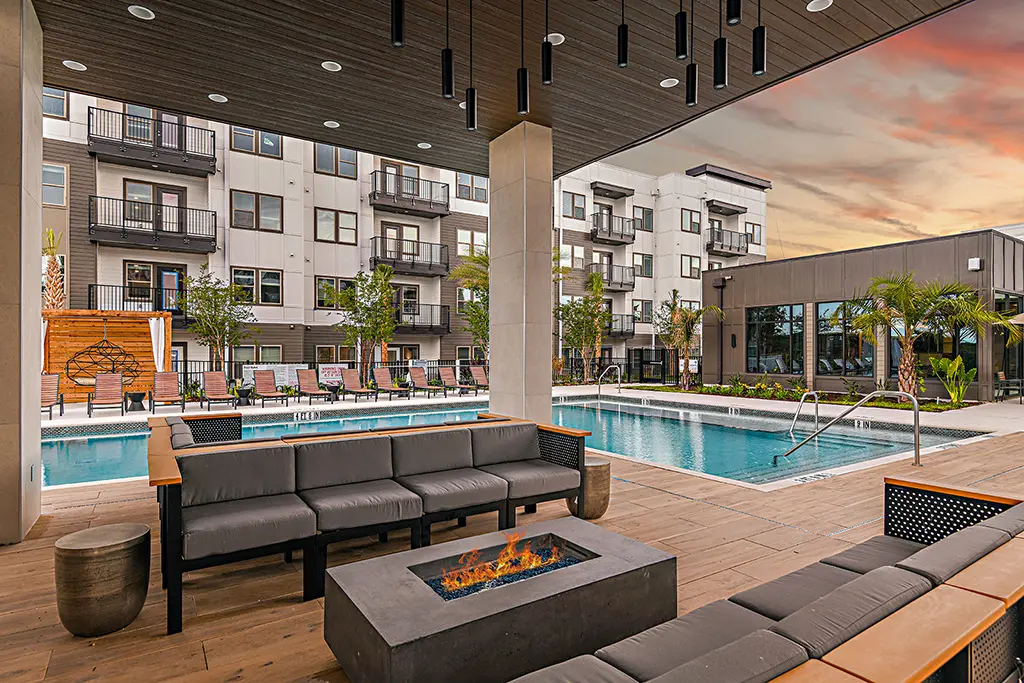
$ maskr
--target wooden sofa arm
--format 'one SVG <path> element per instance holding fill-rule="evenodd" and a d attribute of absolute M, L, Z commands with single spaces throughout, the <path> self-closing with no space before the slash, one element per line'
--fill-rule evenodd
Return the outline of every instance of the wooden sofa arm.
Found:
<path fill-rule="evenodd" d="M 1022 499 L 966 487 L 959 487 L 911 479 L 885 477 L 884 483 L 884 534 L 930 545 L 955 532 L 996 515 L 1020 503 Z"/>

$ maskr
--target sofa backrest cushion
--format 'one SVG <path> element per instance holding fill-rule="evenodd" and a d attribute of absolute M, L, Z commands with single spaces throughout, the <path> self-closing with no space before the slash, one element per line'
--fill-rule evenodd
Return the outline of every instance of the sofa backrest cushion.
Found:
<path fill-rule="evenodd" d="M 301 490 L 392 478 L 393 473 L 392 464 L 391 439 L 387 436 L 366 436 L 361 437 L 295 444 L 296 472 L 296 488 Z"/>
<path fill-rule="evenodd" d="M 820 658 L 830 651 L 932 589 L 932 583 L 922 576 L 894 567 L 883 567 L 873 570 L 841 586 L 780 621 L 769 629 L 803 646 L 812 658 Z"/>
<path fill-rule="evenodd" d="M 179 424 L 183 423 L 183 419 L 178 416 L 170 416 L 165 418 L 165 425 L 170 426 L 175 424 Z"/>
<path fill-rule="evenodd" d="M 896 566 L 923 576 L 938 586 L 966 567 L 1008 541 L 1010 537 L 1006 532 L 992 528 L 975 525 L 960 530 L 928 546 L 895 565 Z"/>
<path fill-rule="evenodd" d="M 171 440 L 171 445 L 172 449 L 188 448 L 196 443 L 193 435 L 189 426 L 183 422 L 179 422 L 170 425 Z"/>
<path fill-rule="evenodd" d="M 472 447 L 470 429 L 443 429 L 391 436 L 393 471 L 395 477 L 409 476 L 431 472 L 473 467 Z"/>
<path fill-rule="evenodd" d="M 295 462 L 294 449 L 288 444 L 279 443 L 271 446 L 241 447 L 230 450 L 188 454 L 176 456 L 182 479 L 182 506 L 186 507 L 241 499 L 295 492 Z"/>
<path fill-rule="evenodd" d="M 799 645 L 770 631 L 758 630 L 678 667 L 652 680 L 651 683 L 766 683 L 807 661 L 807 652 Z"/>
<path fill-rule="evenodd" d="M 537 425 L 532 423 L 515 423 L 511 424 L 481 426 L 471 428 L 472 438 L 473 464 L 477 467 L 515 461 L 541 458 Z"/>
<path fill-rule="evenodd" d="M 1016 536 L 1024 531 L 1024 504 L 1019 504 L 1010 508 L 999 514 L 978 523 L 978 526 L 982 526 L 996 529 L 1004 531 L 1011 536 Z"/>

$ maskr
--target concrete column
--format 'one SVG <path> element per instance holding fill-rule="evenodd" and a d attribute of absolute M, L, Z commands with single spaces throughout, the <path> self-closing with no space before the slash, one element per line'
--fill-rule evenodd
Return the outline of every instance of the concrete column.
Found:
<path fill-rule="evenodd" d="M 552 132 L 549 128 L 524 121 L 490 143 L 490 221 L 489 225 L 490 271 L 490 408 L 492 412 L 543 422 L 551 421 L 552 279 Z"/>
<path fill-rule="evenodd" d="M 42 136 L 42 31 L 31 0 L 0 0 L 0 149 L 5 150 L 0 160 L 0 239 L 6 247 L 0 254 L 0 328 L 3 332 L 0 348 L 0 373 L 4 388 L 0 395 L 0 544 L 20 542 L 39 516 L 41 507 L 40 419 L 41 319 L 41 245 L 42 219 L 41 196 Z"/>

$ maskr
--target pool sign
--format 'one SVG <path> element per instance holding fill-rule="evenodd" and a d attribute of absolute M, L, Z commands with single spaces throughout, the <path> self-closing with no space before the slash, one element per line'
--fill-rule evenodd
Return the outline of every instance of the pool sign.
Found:
<path fill-rule="evenodd" d="M 318 366 L 319 372 L 319 381 L 325 385 L 338 385 L 342 384 L 342 370 L 347 369 L 347 364 L 321 364 Z"/>
<path fill-rule="evenodd" d="M 243 365 L 242 370 L 242 379 L 244 385 L 250 385 L 254 384 L 254 379 L 253 372 L 259 370 L 272 370 L 275 374 L 275 385 L 297 387 L 298 383 L 296 371 L 300 369 L 307 369 L 308 365 L 304 363 L 292 364 L 284 364 L 276 363 L 274 364 L 261 364 Z"/>

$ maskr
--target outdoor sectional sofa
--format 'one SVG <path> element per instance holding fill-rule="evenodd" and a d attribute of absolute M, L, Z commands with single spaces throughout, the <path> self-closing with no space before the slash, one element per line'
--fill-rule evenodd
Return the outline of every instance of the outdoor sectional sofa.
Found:
<path fill-rule="evenodd" d="M 885 533 L 782 577 L 718 601 L 599 650 L 515 679 L 515 683 L 763 683 L 843 683 L 923 681 L 994 683 L 1020 680 L 1016 657 L 1021 656 L 1018 603 L 1024 591 L 1024 535 L 1024 504 L 999 496 L 902 480 L 885 480 Z"/>
<path fill-rule="evenodd" d="M 467 516 L 497 511 L 499 530 L 515 526 L 516 507 L 578 495 L 584 501 L 581 489 L 585 432 L 515 420 L 485 416 L 478 421 L 423 427 L 241 441 L 240 416 L 185 417 L 151 420 L 150 481 L 158 487 L 161 524 L 161 566 L 168 595 L 167 633 L 181 631 L 182 574 L 191 570 L 280 553 L 289 561 L 294 550 L 303 550 L 303 593 L 306 600 L 323 597 L 328 545 L 341 540 L 376 535 L 385 540 L 389 531 L 410 528 L 412 548 L 430 544 L 430 525 L 450 519 L 464 525 Z"/>

